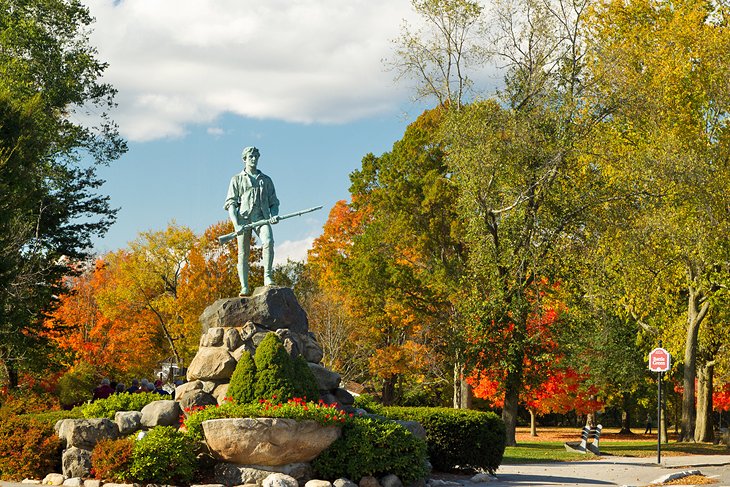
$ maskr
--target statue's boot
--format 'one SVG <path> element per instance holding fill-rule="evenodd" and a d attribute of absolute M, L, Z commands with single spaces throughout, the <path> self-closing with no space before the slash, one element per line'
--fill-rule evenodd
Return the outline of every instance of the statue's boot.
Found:
<path fill-rule="evenodd" d="M 241 296 L 246 296 L 250 294 L 248 284 L 248 278 L 249 270 L 247 264 L 238 264 L 237 268 L 241 285 L 241 290 L 239 294 Z"/>
<path fill-rule="evenodd" d="M 270 286 L 275 285 L 273 279 L 273 263 L 274 253 L 272 245 L 264 245 L 262 249 L 262 253 L 264 270 L 264 286 Z"/>

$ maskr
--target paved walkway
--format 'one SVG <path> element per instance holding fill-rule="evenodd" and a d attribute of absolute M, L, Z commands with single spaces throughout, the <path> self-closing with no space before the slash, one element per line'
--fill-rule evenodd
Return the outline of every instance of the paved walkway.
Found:
<path fill-rule="evenodd" d="M 444 480 L 458 481 L 472 487 L 544 487 L 567 486 L 595 487 L 612 486 L 643 487 L 665 475 L 690 470 L 698 470 L 703 474 L 716 480 L 714 487 L 730 487 L 730 455 L 690 455 L 664 457 L 660 466 L 656 462 L 656 458 L 638 458 L 607 456 L 587 461 L 565 462 L 537 464 L 504 465 L 497 470 L 497 479 L 486 483 L 476 484 L 469 482 L 470 476 L 445 476 Z M 0 481 L 0 487 L 29 487 L 22 484 Z"/>
<path fill-rule="evenodd" d="M 665 475 L 690 470 L 698 470 L 706 476 L 715 478 L 717 483 L 712 485 L 718 487 L 730 487 L 730 455 L 691 455 L 663 457 L 661 465 L 656 464 L 656 458 L 640 458 L 604 456 L 598 459 L 584 461 L 537 464 L 503 465 L 497 470 L 497 480 L 482 485 L 494 487 L 511 486 L 529 487 L 556 486 L 583 486 L 590 487 L 613 486 L 645 486 Z"/>

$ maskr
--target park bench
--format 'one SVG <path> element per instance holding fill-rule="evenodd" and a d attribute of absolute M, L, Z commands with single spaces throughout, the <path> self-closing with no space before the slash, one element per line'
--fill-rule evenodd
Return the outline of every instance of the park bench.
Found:
<path fill-rule="evenodd" d="M 565 442 L 564 445 L 567 451 L 572 452 L 585 454 L 588 450 L 596 455 L 600 455 L 599 443 L 602 427 L 599 423 L 595 428 L 586 426 L 582 430 L 580 442 Z"/>

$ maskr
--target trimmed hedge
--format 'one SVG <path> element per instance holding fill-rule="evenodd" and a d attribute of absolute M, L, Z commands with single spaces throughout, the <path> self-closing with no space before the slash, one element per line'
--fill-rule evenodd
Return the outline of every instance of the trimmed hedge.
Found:
<path fill-rule="evenodd" d="M 408 485 L 426 477 L 428 473 L 426 462 L 427 455 L 424 441 L 416 437 L 402 426 L 392 421 L 366 417 L 353 417 L 346 422 L 341 437 L 337 440 L 312 462 L 312 466 L 319 475 L 331 481 L 341 477 L 357 479 L 370 475 L 378 477 L 387 474 L 396 474 L 404 484 Z"/>
<path fill-rule="evenodd" d="M 130 393 L 125 392 L 118 394 L 113 394 L 104 399 L 99 399 L 93 402 L 85 404 L 79 407 L 84 418 L 103 418 L 114 419 L 116 412 L 123 411 L 140 411 L 148 404 L 163 398 L 159 394 L 152 392 Z"/>
<path fill-rule="evenodd" d="M 495 413 L 470 410 L 460 410 L 447 408 L 405 407 L 378 407 L 376 413 L 391 419 L 411 420 L 419 422 L 425 429 L 427 433 L 426 439 L 430 460 L 435 470 L 442 471 L 473 469 L 484 469 L 493 475 L 501 463 L 505 448 L 505 424 Z"/>

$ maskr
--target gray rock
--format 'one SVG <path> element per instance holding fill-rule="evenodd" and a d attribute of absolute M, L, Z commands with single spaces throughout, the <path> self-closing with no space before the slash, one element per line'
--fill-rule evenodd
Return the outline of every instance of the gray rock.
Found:
<path fill-rule="evenodd" d="M 223 462 L 215 465 L 214 470 L 214 480 L 228 486 L 249 484 L 260 485 L 266 477 L 273 473 L 282 473 L 287 475 L 293 477 L 303 484 L 311 478 L 313 472 L 310 463 L 300 463 L 277 466 L 243 465 L 237 465 Z"/>
<path fill-rule="evenodd" d="M 273 466 L 312 461 L 341 435 L 341 428 L 337 426 L 323 426 L 314 421 L 298 421 L 286 418 L 228 418 L 203 421 L 202 426 L 205 440 L 213 456 L 220 460 L 241 465 L 269 465 Z"/>
<path fill-rule="evenodd" d="M 237 328 L 226 328 L 224 333 L 223 340 L 223 345 L 231 352 L 235 350 L 241 346 L 244 342 L 241 337 L 241 334 Z"/>
<path fill-rule="evenodd" d="M 325 480 L 321 480 L 313 479 L 314 480 L 310 480 L 303 486 L 306 487 L 333 487 L 333 484 L 330 482 Z"/>
<path fill-rule="evenodd" d="M 62 471 L 64 476 L 68 478 L 85 477 L 89 476 L 91 468 L 91 451 L 75 447 L 71 447 L 63 451 L 62 458 Z"/>
<path fill-rule="evenodd" d="M 244 353 L 248 353 L 253 356 L 255 352 L 255 349 L 252 343 L 245 342 L 242 346 L 230 353 L 236 362 L 240 361 L 241 357 Z"/>
<path fill-rule="evenodd" d="M 64 481 L 62 485 L 65 487 L 80 487 L 82 484 L 82 479 L 79 477 L 74 477 L 72 478 L 68 478 Z"/>
<path fill-rule="evenodd" d="M 225 399 L 228 395 L 229 383 L 219 384 L 211 394 L 216 400 L 219 405 L 224 403 Z"/>
<path fill-rule="evenodd" d="M 320 363 L 324 355 L 321 347 L 318 343 L 315 336 L 312 332 L 309 332 L 303 336 L 301 342 L 301 353 L 308 362 L 315 363 Z"/>
<path fill-rule="evenodd" d="M 42 481 L 37 479 L 32 479 L 26 478 L 21 481 L 21 484 L 27 484 L 36 485 L 40 485 Z"/>
<path fill-rule="evenodd" d="M 203 390 L 204 385 L 203 381 L 197 380 L 192 380 L 194 381 L 189 381 L 182 384 L 176 387 L 175 392 L 175 398 L 179 399 L 189 392 L 197 390 Z"/>
<path fill-rule="evenodd" d="M 403 487 L 403 483 L 401 481 L 395 474 L 389 474 L 382 477 L 379 481 L 382 487 Z"/>
<path fill-rule="evenodd" d="M 142 429 L 141 419 L 143 414 L 139 411 L 120 411 L 115 414 L 114 421 L 117 425 L 121 436 L 126 436 Z"/>
<path fill-rule="evenodd" d="M 470 482 L 476 483 L 480 483 L 491 482 L 498 480 L 496 476 L 488 474 L 489 473 L 479 473 L 470 478 Z"/>
<path fill-rule="evenodd" d="M 257 288 L 251 297 L 228 298 L 219 300 L 206 308 L 199 318 L 204 331 L 214 327 L 242 327 L 249 321 L 273 331 L 279 328 L 287 328 L 300 333 L 305 333 L 309 330 L 306 314 L 297 301 L 292 289 L 285 287 L 268 286 Z"/>
<path fill-rule="evenodd" d="M 296 358 L 300 355 L 300 351 L 299 347 L 295 341 L 288 337 L 283 340 L 283 345 L 285 349 L 292 358 Z"/>
<path fill-rule="evenodd" d="M 59 486 L 63 484 L 65 478 L 62 474 L 56 473 L 50 473 L 43 478 L 42 485 L 48 485 Z"/>
<path fill-rule="evenodd" d="M 318 364 L 312 363 L 308 363 L 309 368 L 313 373 L 317 381 L 320 391 L 329 391 L 336 390 L 339 386 L 341 379 L 340 374 L 329 370 Z"/>
<path fill-rule="evenodd" d="M 178 426 L 180 416 L 182 413 L 180 403 L 174 400 L 158 400 L 144 406 L 141 412 L 141 424 L 147 428 L 152 428 L 156 426 Z"/>
<path fill-rule="evenodd" d="M 260 331 L 264 331 L 258 329 L 256 325 L 252 321 L 248 321 L 241 329 L 241 337 L 244 342 L 251 339 L 256 332 Z"/>
<path fill-rule="evenodd" d="M 203 347 L 218 347 L 224 345 L 224 335 L 225 329 L 221 327 L 215 327 L 209 329 L 201 335 L 200 346 Z"/>
<path fill-rule="evenodd" d="M 180 407 L 185 415 L 187 416 L 189 411 L 196 406 L 199 406 L 203 407 L 209 405 L 216 405 L 217 402 L 214 396 L 201 390 L 188 391 L 185 395 L 176 399 L 179 403 Z"/>
<path fill-rule="evenodd" d="M 424 427 L 420 423 L 416 421 L 400 420 L 396 420 L 395 422 L 406 428 L 409 431 L 415 436 L 422 439 L 426 439 L 426 431 Z"/>
<path fill-rule="evenodd" d="M 381 487 L 380 483 L 379 482 L 376 477 L 370 476 L 366 476 L 361 479 L 359 483 L 359 487 Z"/>
<path fill-rule="evenodd" d="M 65 443 L 66 448 L 76 447 L 88 450 L 93 450 L 93 448 L 99 440 L 107 438 L 116 439 L 119 435 L 119 431 L 117 425 L 109 419 L 105 418 L 98 418 L 94 419 L 67 419 L 60 422 L 57 434 Z"/>
<path fill-rule="evenodd" d="M 346 478 L 339 478 L 333 482 L 333 486 L 336 487 L 357 487 L 357 484 Z"/>
<path fill-rule="evenodd" d="M 274 333 L 271 331 L 261 331 L 256 333 L 255 333 L 251 339 L 251 341 L 253 344 L 254 349 L 258 347 L 263 340 L 269 333 Z"/>
<path fill-rule="evenodd" d="M 262 487 L 298 487 L 298 481 L 294 478 L 285 474 L 281 473 L 272 473 L 264 479 L 262 483 Z"/>
<path fill-rule="evenodd" d="M 101 487 L 102 482 L 101 480 L 91 479 L 87 479 L 85 480 L 84 481 L 84 487 Z"/>
<path fill-rule="evenodd" d="M 236 367 L 236 362 L 225 347 L 200 347 L 196 355 L 191 362 L 188 368 L 187 375 L 188 381 L 199 379 L 204 380 L 229 379 Z"/>
<path fill-rule="evenodd" d="M 339 403 L 344 406 L 351 406 L 354 404 L 355 400 L 353 396 L 346 389 L 342 388 L 338 388 L 334 391 L 334 395 Z"/>

